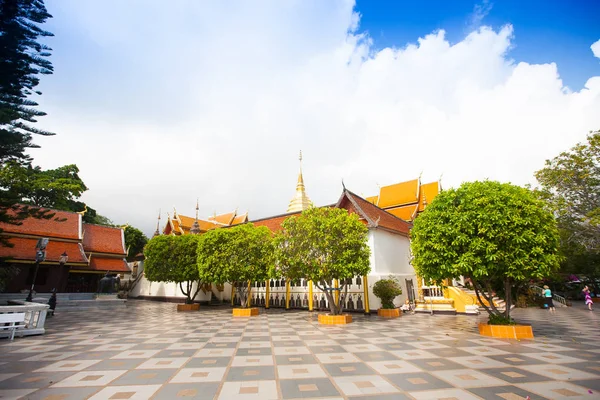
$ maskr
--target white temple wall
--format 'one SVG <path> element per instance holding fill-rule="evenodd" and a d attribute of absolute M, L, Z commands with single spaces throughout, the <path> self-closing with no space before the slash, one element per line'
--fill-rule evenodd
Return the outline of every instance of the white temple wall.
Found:
<path fill-rule="evenodd" d="M 373 286 L 379 279 L 385 279 L 391 275 L 397 278 L 401 283 L 403 294 L 397 297 L 394 302 L 397 306 L 401 306 L 408 297 L 406 279 L 411 279 L 416 290 L 416 275 L 414 269 L 410 263 L 410 241 L 408 237 L 390 232 L 380 229 L 370 229 L 368 242 L 371 249 L 371 271 L 368 277 L 369 295 L 369 304 L 372 311 L 377 310 L 381 305 L 381 301 L 372 293 Z"/>

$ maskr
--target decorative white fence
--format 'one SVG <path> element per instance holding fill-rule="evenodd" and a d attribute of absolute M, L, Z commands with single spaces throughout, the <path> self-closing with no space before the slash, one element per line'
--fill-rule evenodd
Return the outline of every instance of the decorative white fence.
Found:
<path fill-rule="evenodd" d="M 14 336 L 40 335 L 45 333 L 45 324 L 47 312 L 49 308 L 49 305 L 18 300 L 8 300 L 9 305 L 0 306 L 0 313 L 25 313 L 25 327 L 17 329 Z"/>
<path fill-rule="evenodd" d="M 567 299 L 562 296 L 553 293 L 552 296 L 553 300 L 566 307 L 567 305 Z M 544 298 L 544 289 L 541 287 L 534 285 L 529 286 L 536 291 L 537 291 L 540 296 Z"/>

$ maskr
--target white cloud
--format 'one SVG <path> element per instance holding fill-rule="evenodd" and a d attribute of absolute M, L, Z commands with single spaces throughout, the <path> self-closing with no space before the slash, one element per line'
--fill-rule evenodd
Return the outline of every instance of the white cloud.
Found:
<path fill-rule="evenodd" d="M 591 45 L 591 49 L 595 57 L 600 58 L 600 40 L 597 41 Z"/>
<path fill-rule="evenodd" d="M 43 80 L 42 109 L 50 114 L 42 119 L 43 127 L 60 133 L 55 137 L 36 140 L 44 147 L 32 154 L 44 168 L 76 162 L 89 189 L 83 200 L 117 222 L 128 222 L 152 234 L 158 208 L 191 215 L 198 196 L 202 216 L 238 208 L 256 218 L 284 212 L 295 188 L 298 149 L 304 153 L 304 176 L 309 196 L 318 205 L 335 202 L 341 191 L 341 179 L 352 190 L 365 195 L 375 194 L 378 186 L 415 178 L 423 171 L 423 180 L 436 180 L 442 173 L 445 188 L 465 181 L 489 178 L 521 184 L 533 182 L 533 174 L 545 161 L 583 139 L 589 130 L 600 128 L 600 77 L 591 77 L 582 91 L 572 92 L 562 85 L 555 63 L 541 65 L 513 62 L 509 54 L 514 29 L 509 25 L 497 31 L 483 26 L 452 46 L 442 31 L 424 34 L 415 45 L 374 50 L 368 38 L 355 32 L 358 21 L 351 2 L 241 2 L 235 7 L 228 2 L 176 2 L 168 9 L 157 2 L 134 8 L 135 2 L 72 2 L 55 3 L 53 24 L 56 74 Z"/>
<path fill-rule="evenodd" d="M 482 2 L 474 6 L 472 14 L 470 15 L 468 27 L 469 31 L 475 30 L 481 26 L 484 19 L 491 11 L 493 7 L 493 3 L 488 0 L 482 0 Z"/>

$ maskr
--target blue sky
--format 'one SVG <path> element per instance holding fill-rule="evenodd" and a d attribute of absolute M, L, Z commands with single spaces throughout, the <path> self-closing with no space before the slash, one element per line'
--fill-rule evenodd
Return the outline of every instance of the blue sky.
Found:
<path fill-rule="evenodd" d="M 357 0 L 356 10 L 361 14 L 359 31 L 368 31 L 376 48 L 391 46 L 401 46 L 405 43 L 413 43 L 426 32 L 442 29 L 446 30 L 446 37 L 451 43 L 462 40 L 479 22 L 497 29 L 506 24 L 513 24 L 515 37 L 509 54 L 516 62 L 541 63 L 556 62 L 564 83 L 574 90 L 580 90 L 590 76 L 600 74 L 600 62 L 591 52 L 590 45 L 600 38 L 600 0 L 508 0 L 484 2 L 436 0 L 420 1 Z M 477 14 L 476 7 L 481 11 Z"/>
<path fill-rule="evenodd" d="M 34 140 L 43 147 L 31 151 L 36 163 L 47 169 L 74 162 L 89 189 L 81 200 L 118 223 L 128 222 L 152 235 L 159 209 L 193 216 L 198 198 L 201 217 L 235 210 L 248 211 L 251 219 L 283 213 L 295 191 L 299 150 L 303 151 L 303 173 L 308 195 L 316 205 L 333 204 L 340 195 L 342 179 L 350 190 L 366 196 L 377 194 L 379 186 L 422 177 L 424 183 L 442 178 L 443 187 L 455 187 L 466 181 L 489 179 L 518 184 L 535 183 L 534 174 L 546 161 L 584 139 L 590 130 L 600 129 L 600 27 L 592 18 L 599 15 L 599 1 L 505 1 L 494 3 L 450 1 L 301 0 L 229 0 L 225 1 L 175 0 L 149 0 L 47 0 L 48 11 L 54 16 L 45 27 L 56 35 L 46 41 L 53 49 L 54 74 L 41 79 L 39 105 L 48 115 L 40 119 L 40 127 L 58 134 Z M 597 44 L 595 58 L 590 45 Z"/>

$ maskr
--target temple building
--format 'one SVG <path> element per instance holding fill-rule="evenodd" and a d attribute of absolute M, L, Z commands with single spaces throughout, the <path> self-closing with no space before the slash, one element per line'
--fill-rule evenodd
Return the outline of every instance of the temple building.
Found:
<path fill-rule="evenodd" d="M 439 181 L 422 184 L 421 178 L 381 187 L 378 195 L 365 198 L 370 202 L 375 205 L 404 220 L 412 222 L 441 191 L 441 184 Z"/>
<path fill-rule="evenodd" d="M 215 214 L 207 219 L 202 219 L 198 218 L 198 202 L 196 208 L 196 217 L 190 217 L 179 214 L 174 208 L 173 215 L 167 214 L 167 222 L 163 230 L 163 234 L 168 235 L 200 234 L 216 228 L 231 226 L 247 222 L 248 220 L 248 213 L 238 214 L 236 210 L 232 212 L 218 215 Z M 155 234 L 159 231 L 158 225 Z"/>
<path fill-rule="evenodd" d="M 40 263 L 35 283 L 35 291 L 49 293 L 53 288 L 60 292 L 97 292 L 98 282 L 106 273 L 125 274 L 130 272 L 125 260 L 126 254 L 123 230 L 119 228 L 87 224 L 83 223 L 81 213 L 52 210 L 47 210 L 47 218 L 28 217 L 19 225 L 0 223 L 1 234 L 12 247 L 0 245 L 0 255 L 5 267 L 16 267 L 16 275 L 9 283 L 6 291 L 14 293 L 28 290 L 31 286 L 35 272 L 36 256 L 36 246 L 39 239 L 49 238 L 45 259 Z"/>

